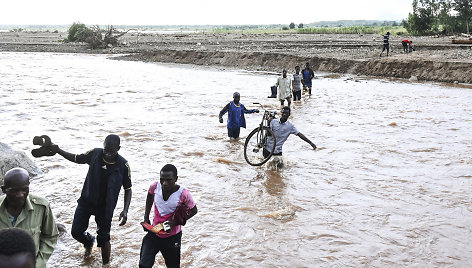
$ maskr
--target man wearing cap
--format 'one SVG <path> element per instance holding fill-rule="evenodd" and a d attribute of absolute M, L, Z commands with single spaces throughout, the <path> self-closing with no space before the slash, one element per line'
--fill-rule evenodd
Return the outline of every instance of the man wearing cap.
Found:
<path fill-rule="evenodd" d="M 233 101 L 229 102 L 219 113 L 219 122 L 223 124 L 223 120 L 222 116 L 228 111 L 228 118 L 227 122 L 228 136 L 231 139 L 235 139 L 239 138 L 240 131 L 240 127 L 246 128 L 246 123 L 244 115 L 246 113 L 259 113 L 258 109 L 247 110 L 245 106 L 240 103 L 240 95 L 237 91 L 233 95 Z"/>
<path fill-rule="evenodd" d="M 29 193 L 30 178 L 28 172 L 22 168 L 14 168 L 6 172 L 4 180 L 4 185 L 0 187 L 5 195 L 0 198 L 0 229 L 11 228 L 15 227 L 23 229 L 32 235 L 35 245 L 36 268 L 44 268 L 49 258 L 53 252 L 56 246 L 58 235 L 58 231 L 52 211 L 47 200 L 41 197 Z"/>

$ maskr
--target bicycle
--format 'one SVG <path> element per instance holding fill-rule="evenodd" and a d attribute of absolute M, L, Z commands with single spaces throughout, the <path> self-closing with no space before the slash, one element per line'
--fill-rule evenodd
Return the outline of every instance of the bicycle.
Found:
<path fill-rule="evenodd" d="M 277 113 L 275 111 L 271 111 L 265 110 L 260 103 L 252 103 L 260 106 L 262 110 L 264 110 L 264 114 L 261 122 L 259 127 L 255 128 L 247 137 L 244 146 L 244 157 L 247 163 L 253 166 L 261 166 L 269 160 L 273 154 L 275 147 L 276 142 L 274 133 L 270 128 L 270 121 L 275 118 Z M 273 142 L 271 148 L 266 148 L 267 141 L 271 135 Z M 268 155 L 261 152 L 265 148 L 269 153 Z"/>

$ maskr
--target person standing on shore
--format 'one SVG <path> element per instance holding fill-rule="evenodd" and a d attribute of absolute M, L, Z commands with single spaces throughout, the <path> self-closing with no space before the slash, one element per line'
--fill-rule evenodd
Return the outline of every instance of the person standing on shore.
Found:
<path fill-rule="evenodd" d="M 404 53 L 408 53 L 412 51 L 412 41 L 407 39 L 405 39 L 401 41 L 403 48 Z"/>
<path fill-rule="evenodd" d="M 0 198 L 0 229 L 11 228 L 15 227 L 23 229 L 33 236 L 35 247 L 35 252 L 34 256 L 37 268 L 45 268 L 48 260 L 52 254 L 56 246 L 58 235 L 58 231 L 51 208 L 47 200 L 41 197 L 35 195 L 29 194 L 30 177 L 28 172 L 22 168 L 13 168 L 6 172 L 4 180 L 4 185 L 0 187 L 5 195 Z"/>
<path fill-rule="evenodd" d="M 306 91 L 307 88 L 308 90 L 309 95 L 311 95 L 312 87 L 312 80 L 314 77 L 314 73 L 312 69 L 310 67 L 309 62 L 306 62 L 306 64 L 305 68 L 302 72 L 303 78 L 302 82 Z"/>
<path fill-rule="evenodd" d="M 389 50 L 389 42 L 390 32 L 387 32 L 386 35 L 383 36 L 383 44 L 382 53 L 381 51 L 380 56 L 381 58 L 382 54 L 386 49 L 387 51 L 387 56 L 388 58 Z"/>
<path fill-rule="evenodd" d="M 301 99 L 302 82 L 303 78 L 302 74 L 300 72 L 300 68 L 301 67 L 297 66 L 295 68 L 295 74 L 293 74 L 292 82 L 293 98 L 294 101 L 300 101 Z"/>
<path fill-rule="evenodd" d="M 125 158 L 118 154 L 120 147 L 120 140 L 119 136 L 111 134 L 106 137 L 104 143 L 104 148 L 95 148 L 83 154 L 72 154 L 57 147 L 57 153 L 69 161 L 80 164 L 88 164 L 89 167 L 83 187 L 74 216 L 71 233 L 74 239 L 83 244 L 85 248 L 84 258 L 90 257 L 95 240 L 94 236 L 87 232 L 90 217 L 94 214 L 97 225 L 97 246 L 101 248 L 102 260 L 104 265 L 109 264 L 111 252 L 110 235 L 111 224 L 114 210 L 116 206 L 121 188 L 125 189 L 123 211 L 119 214 L 120 226 L 124 225 L 127 221 L 127 215 L 131 200 L 132 193 L 131 188 L 131 176 L 129 164 Z"/>
<path fill-rule="evenodd" d="M 287 75 L 287 70 L 283 69 L 281 78 L 279 76 L 275 85 L 276 86 L 278 87 L 277 96 L 277 97 L 281 103 L 282 106 L 284 106 L 284 101 L 287 100 L 288 104 L 289 107 L 291 103 L 291 96 L 292 92 L 291 87 L 291 80 Z"/>
<path fill-rule="evenodd" d="M 240 93 L 236 92 L 233 95 L 233 101 L 229 103 L 220 111 L 219 116 L 219 122 L 223 124 L 223 115 L 228 111 L 228 118 L 227 122 L 228 136 L 231 139 L 235 139 L 239 138 L 240 131 L 240 127 L 246 128 L 246 123 L 244 115 L 246 113 L 259 113 L 258 109 L 247 110 L 244 105 L 240 103 Z"/>
<path fill-rule="evenodd" d="M 153 227 L 163 224 L 163 229 L 157 230 L 145 230 L 149 232 L 143 238 L 140 255 L 139 268 L 152 268 L 155 262 L 156 255 L 160 251 L 164 258 L 167 267 L 180 267 L 181 251 L 182 225 L 185 225 L 187 220 L 197 214 L 197 207 L 189 190 L 176 184 L 178 178 L 177 173 L 177 168 L 171 164 L 167 164 L 160 170 L 160 180 L 153 183 L 149 188 L 146 200 L 144 218 L 144 223 L 150 224 L 150 217 L 151 208 L 154 208 Z"/>

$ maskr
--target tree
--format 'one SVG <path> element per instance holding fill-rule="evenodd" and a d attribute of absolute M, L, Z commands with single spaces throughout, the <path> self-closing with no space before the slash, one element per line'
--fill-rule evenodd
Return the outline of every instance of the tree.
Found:
<path fill-rule="evenodd" d="M 301 23 L 298 25 L 298 29 L 299 27 L 300 29 L 304 27 L 304 25 L 305 24 Z"/>
<path fill-rule="evenodd" d="M 470 34 L 469 26 L 472 15 L 472 1 L 470 0 L 454 0 L 453 4 L 454 10 L 458 12 L 458 15 L 465 25 L 465 28 L 468 34 Z"/>
<path fill-rule="evenodd" d="M 291 22 L 289 26 L 290 29 L 294 29 L 295 27 L 295 23 L 293 22 Z"/>
<path fill-rule="evenodd" d="M 412 7 L 413 5 L 413 13 L 409 13 L 408 20 L 405 22 L 404 20 L 403 26 L 411 33 L 416 35 L 420 35 L 432 33 L 439 31 L 439 25 L 438 16 L 440 4 L 441 0 L 413 0 Z"/>
<path fill-rule="evenodd" d="M 71 42 L 86 42 L 92 49 L 101 48 L 106 48 L 110 46 L 114 46 L 118 45 L 118 38 L 126 34 L 129 30 L 125 32 L 121 33 L 116 33 L 116 29 L 112 26 L 108 26 L 106 30 L 102 30 L 98 25 L 90 28 L 81 23 L 75 23 L 69 28 L 67 40 Z M 104 36 L 101 34 L 104 33 Z"/>

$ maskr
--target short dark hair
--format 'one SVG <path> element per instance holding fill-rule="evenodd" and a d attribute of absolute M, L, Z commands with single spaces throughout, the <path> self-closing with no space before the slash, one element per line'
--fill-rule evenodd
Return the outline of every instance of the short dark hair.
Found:
<path fill-rule="evenodd" d="M 104 143 L 109 145 L 110 146 L 115 147 L 119 147 L 120 145 L 120 140 L 119 136 L 114 134 L 110 134 L 105 138 L 105 142 Z"/>
<path fill-rule="evenodd" d="M 169 172 L 169 171 L 173 173 L 176 178 L 177 176 L 177 169 L 174 165 L 170 164 L 166 164 L 161 170 L 160 172 Z"/>
<path fill-rule="evenodd" d="M 23 253 L 25 252 L 30 254 L 34 264 L 36 264 L 36 249 L 34 241 L 32 237 L 29 233 L 22 229 L 18 228 L 8 228 L 0 230 L 0 255 L 12 256 L 18 253 Z"/>
<path fill-rule="evenodd" d="M 291 112 L 291 110 L 289 106 L 285 106 L 281 109 L 283 110 L 287 110 L 290 114 Z"/>

